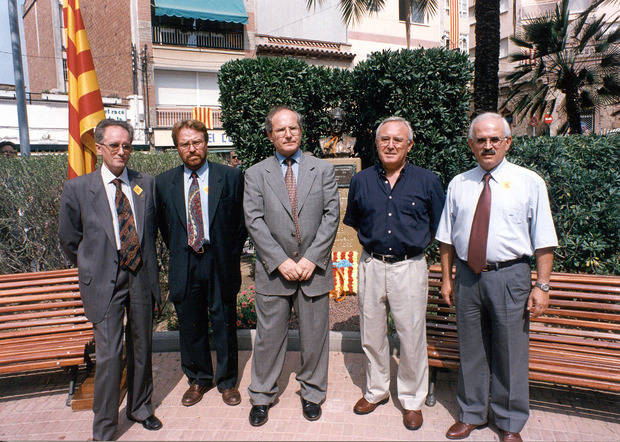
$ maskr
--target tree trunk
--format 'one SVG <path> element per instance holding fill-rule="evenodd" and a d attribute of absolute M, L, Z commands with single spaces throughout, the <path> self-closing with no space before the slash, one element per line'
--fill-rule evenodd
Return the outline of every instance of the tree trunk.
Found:
<path fill-rule="evenodd" d="M 474 115 L 489 111 L 493 113 L 497 111 L 499 87 L 499 79 L 498 75 L 499 67 L 500 23 L 499 0 L 477 0 L 475 4 L 475 56 L 474 91 L 473 95 L 474 101 Z"/>
<path fill-rule="evenodd" d="M 578 90 L 571 90 L 566 92 L 566 101 L 565 106 L 570 130 L 570 134 L 582 134 L 581 119 L 578 101 Z"/>

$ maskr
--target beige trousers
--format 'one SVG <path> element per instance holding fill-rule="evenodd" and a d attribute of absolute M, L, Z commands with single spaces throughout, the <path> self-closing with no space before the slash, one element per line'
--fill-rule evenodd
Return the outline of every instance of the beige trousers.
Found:
<path fill-rule="evenodd" d="M 428 288 L 428 271 L 424 254 L 406 260 L 390 264 L 374 258 L 364 251 L 361 256 L 359 268 L 358 300 L 360 313 L 361 342 L 366 358 L 366 383 L 364 396 L 370 403 L 377 403 L 389 396 L 390 373 L 390 357 L 387 333 L 387 312 L 389 307 L 392 314 L 400 343 L 400 355 L 397 376 L 397 387 L 398 397 L 405 410 L 420 410 L 428 392 L 428 364 L 426 338 L 426 312 Z"/>

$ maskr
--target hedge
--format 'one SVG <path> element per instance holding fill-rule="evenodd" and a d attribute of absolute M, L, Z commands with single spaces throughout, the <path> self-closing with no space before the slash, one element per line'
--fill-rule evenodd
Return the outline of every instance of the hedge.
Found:
<path fill-rule="evenodd" d="M 547 181 L 554 218 L 560 241 L 554 270 L 559 271 L 610 274 L 620 274 L 619 242 L 620 222 L 620 135 L 586 136 L 516 138 L 508 154 L 509 160 L 537 171 Z M 0 248 L 0 274 L 65 268 L 68 264 L 62 254 L 57 241 L 58 202 L 67 171 L 67 155 L 40 155 L 24 159 L 8 159 L 0 157 Z M 180 164 L 177 152 L 171 151 L 163 153 L 133 153 L 129 166 L 153 175 Z M 471 154 L 465 142 L 453 147 L 471 163 Z M 166 268 L 167 255 L 161 252 L 162 268 Z M 467 165 L 453 174 L 467 170 Z M 162 272 L 162 285 L 167 272 Z"/>

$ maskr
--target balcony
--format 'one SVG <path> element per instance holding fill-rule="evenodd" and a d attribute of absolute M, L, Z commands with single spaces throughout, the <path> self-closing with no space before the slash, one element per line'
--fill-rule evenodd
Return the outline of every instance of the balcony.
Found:
<path fill-rule="evenodd" d="M 153 25 L 153 44 L 200 48 L 224 49 L 229 50 L 244 50 L 244 43 L 243 32 L 231 31 L 209 31 L 197 30 L 185 31 L 181 29 L 172 27 Z"/>
<path fill-rule="evenodd" d="M 193 119 L 192 111 L 193 107 L 177 107 L 156 107 L 156 127 L 160 129 L 171 128 L 177 121 L 189 119 Z M 210 106 L 212 118 L 212 129 L 222 129 L 221 116 L 221 108 L 211 107 Z"/>

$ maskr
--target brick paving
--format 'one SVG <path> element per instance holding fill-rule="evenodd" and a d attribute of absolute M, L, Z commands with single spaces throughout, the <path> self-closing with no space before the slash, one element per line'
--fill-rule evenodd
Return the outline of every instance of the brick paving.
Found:
<path fill-rule="evenodd" d="M 148 431 L 124 418 L 124 403 L 120 409 L 118 440 L 428 440 L 445 440 L 444 434 L 458 412 L 455 399 L 456 375 L 452 372 L 439 372 L 436 406 L 423 408 L 424 423 L 421 429 L 412 432 L 403 427 L 400 406 L 392 399 L 369 415 L 359 416 L 352 413 L 352 406 L 361 396 L 361 386 L 364 379 L 361 353 L 330 352 L 330 373 L 327 399 L 323 406 L 322 419 L 310 423 L 302 417 L 295 370 L 299 363 L 299 352 L 289 352 L 279 384 L 281 393 L 277 404 L 270 410 L 268 423 L 259 428 L 252 428 L 248 421 L 250 406 L 246 389 L 250 380 L 251 352 L 241 351 L 240 358 L 242 404 L 234 407 L 224 405 L 216 389 L 210 390 L 199 404 L 188 408 L 179 404 L 187 385 L 181 373 L 178 353 L 157 353 L 153 355 L 154 378 L 154 403 L 157 415 L 165 426 L 158 432 Z M 86 440 L 91 437 L 92 411 L 73 412 L 65 404 L 68 376 L 62 372 L 0 377 L 0 440 Z M 522 434 L 524 440 L 565 441 L 620 441 L 620 401 L 618 395 L 572 390 L 567 388 L 534 384 L 531 389 L 531 416 Z M 468 440 L 499 440 L 497 428 L 490 426 L 474 431 Z M 395 361 L 392 368 L 394 374 L 396 366 Z"/>

